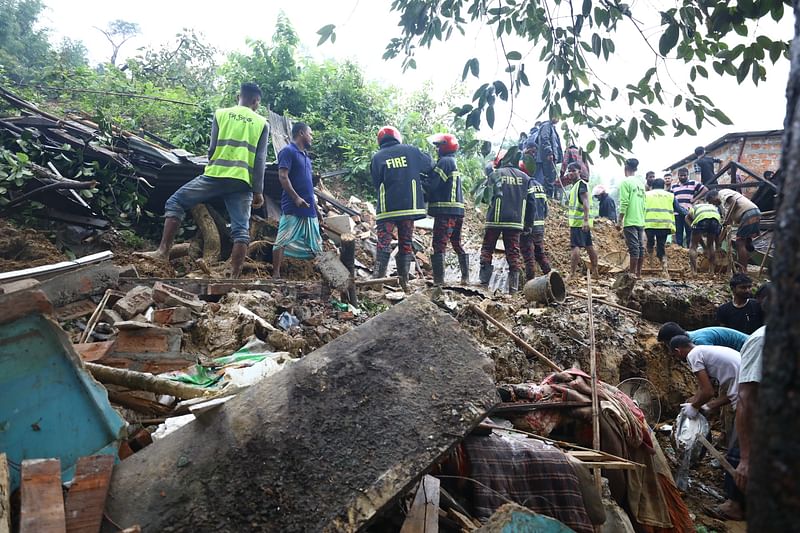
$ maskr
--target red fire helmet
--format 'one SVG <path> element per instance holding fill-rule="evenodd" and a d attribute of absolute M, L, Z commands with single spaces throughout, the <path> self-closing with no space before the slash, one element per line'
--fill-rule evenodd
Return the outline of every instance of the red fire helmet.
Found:
<path fill-rule="evenodd" d="M 502 149 L 497 152 L 497 153 L 493 163 L 494 164 L 494 168 L 498 168 L 500 164 L 503 159 L 507 154 L 507 149 Z"/>
<path fill-rule="evenodd" d="M 398 141 L 398 142 L 402 142 L 402 136 L 398 129 L 392 126 L 383 126 L 379 131 L 377 135 L 378 144 L 381 145 L 385 138 L 392 138 Z"/>
<path fill-rule="evenodd" d="M 459 144 L 457 139 L 453 134 L 445 133 L 438 133 L 428 137 L 429 142 L 437 147 L 440 154 L 447 154 L 456 152 L 459 148 Z"/>

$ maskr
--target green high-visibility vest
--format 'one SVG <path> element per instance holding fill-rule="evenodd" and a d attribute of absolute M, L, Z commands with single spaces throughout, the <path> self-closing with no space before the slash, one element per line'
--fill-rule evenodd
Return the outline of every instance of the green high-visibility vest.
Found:
<path fill-rule="evenodd" d="M 584 214 L 584 209 L 578 193 L 581 183 L 586 185 L 587 195 L 589 194 L 588 188 L 588 183 L 583 180 L 579 180 L 573 184 L 570 191 L 568 211 L 568 219 L 570 227 L 582 228 L 583 224 Z M 590 228 L 593 227 L 593 222 L 598 214 L 599 207 L 590 195 L 589 196 L 589 206 L 590 212 L 588 221 Z"/>
<path fill-rule="evenodd" d="M 205 176 L 217 178 L 229 178 L 240 179 L 252 186 L 252 176 L 254 169 L 257 147 L 260 138 L 266 126 L 266 119 L 247 107 L 238 105 L 230 108 L 218 109 L 215 114 L 219 132 L 215 149 L 204 172 Z"/>
<path fill-rule="evenodd" d="M 667 229 L 671 232 L 675 232 L 675 222 L 673 205 L 674 197 L 672 193 L 662 189 L 657 189 L 646 192 L 645 203 L 646 210 L 645 215 L 645 229 Z"/>
<path fill-rule="evenodd" d="M 692 218 L 692 225 L 693 227 L 700 222 L 707 219 L 714 219 L 721 224 L 721 217 L 719 211 L 716 206 L 706 203 L 694 205 L 689 212 Z"/>

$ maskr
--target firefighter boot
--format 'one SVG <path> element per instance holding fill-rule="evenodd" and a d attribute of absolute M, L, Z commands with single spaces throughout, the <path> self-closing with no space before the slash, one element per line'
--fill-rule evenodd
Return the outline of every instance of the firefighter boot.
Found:
<path fill-rule="evenodd" d="M 434 253 L 431 257 L 432 268 L 433 272 L 433 281 L 435 286 L 439 286 L 443 285 L 444 281 L 445 264 L 444 263 L 445 257 L 445 253 Z"/>
<path fill-rule="evenodd" d="M 526 281 L 529 281 L 535 278 L 535 270 L 534 266 L 526 265 L 525 270 L 525 277 Z"/>
<path fill-rule="evenodd" d="M 387 251 L 378 251 L 376 257 L 375 265 L 373 272 L 373 278 L 377 279 L 386 277 L 390 257 L 390 253 Z"/>
<path fill-rule="evenodd" d="M 480 266 L 479 277 L 480 285 L 486 287 L 488 286 L 492 276 L 493 268 L 493 264 L 482 264 Z"/>
<path fill-rule="evenodd" d="M 408 287 L 409 273 L 411 258 L 410 254 L 397 254 L 396 259 L 396 265 L 400 286 L 404 292 L 408 292 Z"/>
<path fill-rule="evenodd" d="M 458 256 L 458 257 L 461 274 L 461 285 L 469 285 L 469 254 L 462 254 Z"/>
<path fill-rule="evenodd" d="M 508 294 L 514 294 L 519 290 L 520 272 L 519 270 L 509 271 L 508 280 Z"/>

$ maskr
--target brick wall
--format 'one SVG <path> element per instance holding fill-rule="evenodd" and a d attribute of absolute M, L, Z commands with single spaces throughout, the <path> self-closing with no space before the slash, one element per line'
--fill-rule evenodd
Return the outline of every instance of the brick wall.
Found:
<path fill-rule="evenodd" d="M 739 162 L 760 176 L 767 170 L 775 171 L 779 168 L 782 146 L 782 136 L 769 136 L 767 137 L 750 137 L 744 140 L 745 146 Z M 717 171 L 729 162 L 737 160 L 742 144 L 742 140 L 732 140 L 707 154 L 723 161 L 715 167 Z M 694 163 L 690 162 L 682 168 L 688 168 L 690 179 L 700 180 L 699 174 L 695 176 L 694 169 Z M 744 172 L 738 172 L 739 180 L 745 182 L 756 181 Z M 730 178 L 727 174 L 719 177 L 718 183 L 730 183 Z M 756 187 L 741 190 L 745 195 L 750 196 L 755 193 Z M 672 174 L 677 177 L 677 168 Z"/>

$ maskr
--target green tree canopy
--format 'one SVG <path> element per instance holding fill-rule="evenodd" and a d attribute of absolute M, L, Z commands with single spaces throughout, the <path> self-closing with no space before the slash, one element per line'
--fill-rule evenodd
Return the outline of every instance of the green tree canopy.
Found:
<path fill-rule="evenodd" d="M 597 146 L 602 157 L 631 149 L 633 140 L 640 135 L 647 139 L 665 135 L 668 125 L 653 108 L 655 103 L 670 106 L 679 111 L 670 124 L 676 135 L 693 134 L 705 123 L 731 124 L 728 117 L 694 86 L 697 78 L 708 78 L 711 70 L 719 76 L 731 76 L 740 84 L 749 76 L 755 84 L 765 78 L 767 65 L 788 57 L 789 42 L 758 33 L 757 21 L 768 18 L 779 21 L 784 17 L 784 6 L 792 4 L 787 0 L 746 0 L 733 4 L 725 0 L 682 0 L 659 12 L 651 3 L 633 5 L 617 0 L 411 0 L 394 0 L 390 9 L 399 15 L 400 35 L 390 39 L 383 58 L 403 57 L 403 69 L 415 68 L 417 51 L 446 41 L 457 31 L 464 34 L 469 24 L 481 24 L 491 28 L 504 52 L 508 78 L 486 81 L 475 91 L 471 102 L 455 108 L 456 116 L 465 116 L 468 126 L 478 129 L 483 119 L 492 128 L 494 121 L 496 99 L 507 100 L 531 83 L 525 66 L 538 61 L 546 65 L 546 75 L 541 79 L 542 114 L 567 118 L 573 127 L 587 126 L 598 134 L 599 143 L 589 142 L 586 150 L 590 152 Z M 630 49 L 618 51 L 615 39 L 623 25 L 630 25 L 641 37 L 641 47 L 652 52 L 653 65 L 642 72 L 639 80 L 622 86 L 605 81 L 598 74 L 611 57 L 632 53 Z M 674 95 L 669 94 L 662 82 L 668 60 L 682 64 L 688 70 L 690 80 Z M 637 16 L 645 14 L 660 17 L 661 31 L 658 39 L 648 38 Z M 518 50 L 508 48 L 505 41 L 513 36 L 534 44 L 529 60 Z M 464 65 L 463 78 L 481 78 L 479 60 L 471 57 Z M 629 111 L 618 114 L 608 111 L 608 104 L 619 98 L 628 103 Z M 320 44 L 335 37 L 336 25 L 330 24 L 319 30 Z"/>

